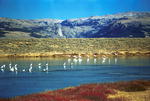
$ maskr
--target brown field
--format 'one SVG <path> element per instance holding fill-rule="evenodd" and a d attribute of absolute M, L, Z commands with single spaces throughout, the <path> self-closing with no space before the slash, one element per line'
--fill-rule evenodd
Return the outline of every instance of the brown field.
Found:
<path fill-rule="evenodd" d="M 123 56 L 142 55 L 150 55 L 150 38 L 88 38 L 86 39 L 83 38 L 79 39 L 0 39 L 0 57 L 8 57 L 6 56 L 15 57 L 28 57 L 53 56 L 66 56 L 79 55 L 88 56 L 86 55 L 93 56 L 95 53 L 95 55 L 100 56 L 106 55 L 111 56 L 116 56 L 114 55 Z"/>

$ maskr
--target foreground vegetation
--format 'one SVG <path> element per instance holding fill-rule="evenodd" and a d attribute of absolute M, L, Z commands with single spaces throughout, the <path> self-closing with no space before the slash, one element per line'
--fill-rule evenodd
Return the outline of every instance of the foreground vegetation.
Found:
<path fill-rule="evenodd" d="M 100 56 L 105 54 L 106 55 L 139 55 L 143 54 L 146 55 L 150 55 L 150 38 L 98 38 L 93 38 L 89 39 L 0 39 L 0 55 L 1 57 L 10 56 L 60 56 L 77 55 L 79 54 L 84 56 L 89 55 L 100 55 Z"/>
<path fill-rule="evenodd" d="M 150 97 L 150 81 L 142 81 L 136 80 L 138 81 L 122 82 L 113 83 L 97 84 L 88 84 L 82 85 L 75 87 L 71 87 L 63 89 L 61 89 L 53 91 L 49 91 L 36 94 L 27 95 L 25 96 L 21 96 L 13 98 L 7 99 L 0 99 L 0 101 L 149 101 Z"/>

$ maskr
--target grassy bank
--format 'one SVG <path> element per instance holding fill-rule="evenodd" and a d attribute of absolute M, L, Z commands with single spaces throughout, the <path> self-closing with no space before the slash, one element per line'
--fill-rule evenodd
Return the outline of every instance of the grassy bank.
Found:
<path fill-rule="evenodd" d="M 42 93 L 28 95 L 24 96 L 20 96 L 8 99 L 0 99 L 0 101 L 149 101 L 150 97 L 150 81 L 140 81 L 136 80 L 138 81 L 122 82 L 111 83 L 99 84 L 88 84 L 82 85 L 75 87 L 71 87 L 63 89 L 58 89 L 60 90 L 42 92 Z"/>
<path fill-rule="evenodd" d="M 79 54 L 84 56 L 85 55 L 93 55 L 93 54 L 101 56 L 102 55 L 126 55 L 149 55 L 150 53 L 150 38 L 103 38 L 97 39 L 99 38 L 94 38 L 92 39 L 0 39 L 0 55 L 1 57 L 10 56 L 60 56 L 77 55 Z"/>

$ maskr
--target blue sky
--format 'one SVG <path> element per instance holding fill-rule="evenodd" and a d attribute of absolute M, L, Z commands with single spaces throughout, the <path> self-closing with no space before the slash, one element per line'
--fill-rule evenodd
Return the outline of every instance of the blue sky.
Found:
<path fill-rule="evenodd" d="M 60 19 L 67 19 L 76 18 L 93 16 L 97 16 L 111 14 L 124 12 L 133 11 L 150 11 L 150 0 L 0 0 L 0 17 L 6 17 L 20 19 L 41 19 L 45 18 Z"/>

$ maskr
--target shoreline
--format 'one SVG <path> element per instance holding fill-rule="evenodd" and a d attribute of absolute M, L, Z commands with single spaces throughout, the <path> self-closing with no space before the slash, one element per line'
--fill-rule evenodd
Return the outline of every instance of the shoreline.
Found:
<path fill-rule="evenodd" d="M 148 101 L 150 97 L 150 80 L 133 80 L 129 81 L 122 81 L 106 83 L 96 83 L 84 84 L 77 86 L 69 87 L 55 90 L 51 90 L 42 92 L 36 93 L 20 96 L 18 96 L 10 98 L 0 98 L 0 101 L 30 101 L 28 100 L 37 101 L 76 101 L 115 101 Z"/>
<path fill-rule="evenodd" d="M 80 57 L 78 56 L 85 57 L 121 57 L 136 56 L 146 56 L 150 57 L 150 51 L 144 52 L 137 52 L 139 51 L 135 52 L 127 52 L 121 51 L 123 52 L 110 52 L 112 53 L 107 52 L 98 54 L 98 53 L 89 54 L 81 53 L 74 53 L 70 54 L 72 53 L 67 54 L 65 53 L 66 54 L 60 53 L 33 53 L 17 54 L 0 54 L 0 58 L 6 58 L 4 57 L 13 58 L 22 57 L 26 58 L 31 57 L 43 57 L 41 58 L 48 57 L 54 57 L 52 58 L 59 57 L 57 58 L 62 57 L 73 57 L 71 58 L 76 57 Z"/>

